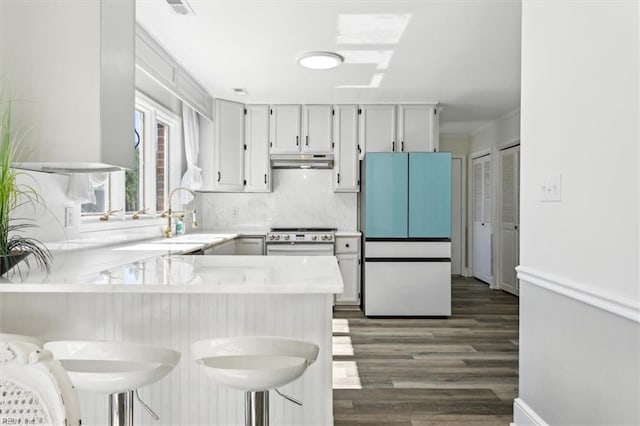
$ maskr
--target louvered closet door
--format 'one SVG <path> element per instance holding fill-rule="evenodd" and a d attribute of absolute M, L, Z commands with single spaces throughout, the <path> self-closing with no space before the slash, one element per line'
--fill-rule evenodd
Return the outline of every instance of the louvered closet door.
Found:
<path fill-rule="evenodd" d="M 501 169 L 500 182 L 501 193 L 500 216 L 500 269 L 499 284 L 501 289 L 516 294 L 518 293 L 518 285 L 515 268 L 519 263 L 519 169 L 520 147 L 517 146 L 500 151 L 500 165 Z"/>
<path fill-rule="evenodd" d="M 493 282 L 492 263 L 492 231 L 491 216 L 492 212 L 491 169 L 491 156 L 487 155 L 482 157 L 477 158 L 472 161 L 473 185 L 473 215 L 474 219 L 473 224 L 473 276 L 490 284 Z"/>

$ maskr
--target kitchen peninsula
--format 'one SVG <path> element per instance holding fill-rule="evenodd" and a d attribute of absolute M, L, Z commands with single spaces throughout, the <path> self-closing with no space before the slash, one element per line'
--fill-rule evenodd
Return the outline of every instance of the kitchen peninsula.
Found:
<path fill-rule="evenodd" d="M 142 410 L 137 410 L 136 424 L 173 425 L 242 424 L 244 393 L 219 386 L 211 381 L 192 360 L 189 348 L 192 342 L 202 339 L 227 336 L 266 335 L 284 336 L 313 342 L 321 348 L 318 359 L 301 378 L 280 390 L 305 402 L 299 407 L 271 393 L 271 420 L 276 425 L 324 425 L 333 424 L 332 385 L 332 295 L 343 292 L 343 283 L 335 257 L 223 256 L 187 256 L 148 251 L 119 251 L 117 257 L 127 253 L 127 260 L 112 258 L 108 263 L 96 257 L 89 263 L 90 254 L 71 251 L 59 251 L 56 262 L 67 265 L 46 277 L 31 271 L 23 276 L 14 273 L 0 280 L 0 329 L 4 332 L 34 335 L 46 340 L 67 339 L 87 339 L 138 342 L 175 349 L 183 354 L 179 364 L 166 378 L 140 391 L 142 397 L 161 417 L 157 423 Z M 104 424 L 107 417 L 106 395 L 79 392 L 82 409 L 83 424 Z M 88 251 L 107 253 L 108 247 Z"/>

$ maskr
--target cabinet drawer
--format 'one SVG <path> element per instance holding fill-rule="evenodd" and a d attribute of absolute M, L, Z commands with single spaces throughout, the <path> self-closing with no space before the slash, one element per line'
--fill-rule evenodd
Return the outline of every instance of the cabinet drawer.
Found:
<path fill-rule="evenodd" d="M 358 253 L 360 249 L 359 244 L 359 237 L 336 237 L 335 254 L 344 253 Z"/>
<path fill-rule="evenodd" d="M 365 258 L 372 258 L 388 257 L 393 258 L 451 258 L 451 242 L 420 242 L 416 241 L 410 242 L 391 241 L 387 242 L 381 242 L 377 241 L 373 242 L 367 241 L 365 244 Z"/>

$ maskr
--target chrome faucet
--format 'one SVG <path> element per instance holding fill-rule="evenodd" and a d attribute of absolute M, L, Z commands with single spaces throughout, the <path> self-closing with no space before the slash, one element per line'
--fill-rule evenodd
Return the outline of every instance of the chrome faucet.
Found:
<path fill-rule="evenodd" d="M 184 218 L 184 211 L 172 211 L 172 198 L 175 192 L 182 190 L 187 191 L 195 197 L 195 192 L 191 190 L 184 187 L 177 187 L 170 192 L 168 199 L 168 209 L 160 215 L 162 217 L 167 216 L 167 225 L 164 231 L 165 237 L 170 238 L 173 236 L 172 229 L 172 217 Z M 196 228 L 198 226 L 195 217 L 195 209 L 188 211 L 193 214 L 192 228 Z"/>

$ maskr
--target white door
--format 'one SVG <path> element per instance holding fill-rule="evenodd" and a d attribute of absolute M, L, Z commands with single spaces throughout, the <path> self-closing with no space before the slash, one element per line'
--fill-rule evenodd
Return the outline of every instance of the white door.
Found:
<path fill-rule="evenodd" d="M 271 183 L 269 157 L 269 105 L 246 105 L 245 108 L 245 175 L 246 181 L 245 192 L 270 192 Z"/>
<path fill-rule="evenodd" d="M 500 247 L 499 262 L 500 266 L 499 283 L 499 288 L 514 294 L 519 294 L 519 287 L 515 269 L 519 262 L 519 185 L 520 147 L 516 146 L 501 151 L 500 156 L 501 177 L 500 181 L 501 195 L 500 222 Z"/>
<path fill-rule="evenodd" d="M 433 114 L 435 107 L 432 105 L 398 105 L 398 139 L 400 144 L 398 150 L 402 152 L 434 152 L 433 141 Z"/>
<path fill-rule="evenodd" d="M 358 117 L 357 113 L 358 107 L 355 105 L 335 105 L 334 124 L 335 158 L 333 187 L 335 192 L 358 192 L 360 183 L 359 168 L 359 160 L 357 148 L 358 140 Z"/>
<path fill-rule="evenodd" d="M 464 222 L 462 217 L 463 197 L 463 190 L 462 186 L 463 180 L 463 158 L 452 158 L 452 182 L 451 229 L 451 273 L 454 275 L 462 275 L 463 250 L 462 239 Z"/>
<path fill-rule="evenodd" d="M 296 153 L 300 151 L 301 127 L 300 120 L 301 116 L 300 109 L 300 105 L 272 105 L 270 111 L 270 153 Z"/>
<path fill-rule="evenodd" d="M 332 105 L 304 105 L 303 119 L 304 139 L 301 146 L 303 152 L 322 154 L 327 154 L 332 152 Z"/>
<path fill-rule="evenodd" d="M 399 151 L 400 147 L 396 140 L 396 124 L 395 105 L 362 105 L 360 116 L 360 130 L 361 144 L 364 148 L 366 152 L 386 152 Z"/>
<path fill-rule="evenodd" d="M 214 177 L 214 190 L 240 192 L 244 191 L 244 104 L 222 100 L 216 100 L 215 111 L 215 132 L 214 161 L 216 173 Z"/>
<path fill-rule="evenodd" d="M 493 240 L 491 217 L 492 213 L 491 208 L 492 197 L 491 190 L 491 156 L 487 155 L 482 157 L 474 159 L 472 163 L 473 177 L 473 270 L 473 276 L 489 284 L 493 284 L 492 257 L 492 252 Z"/>

